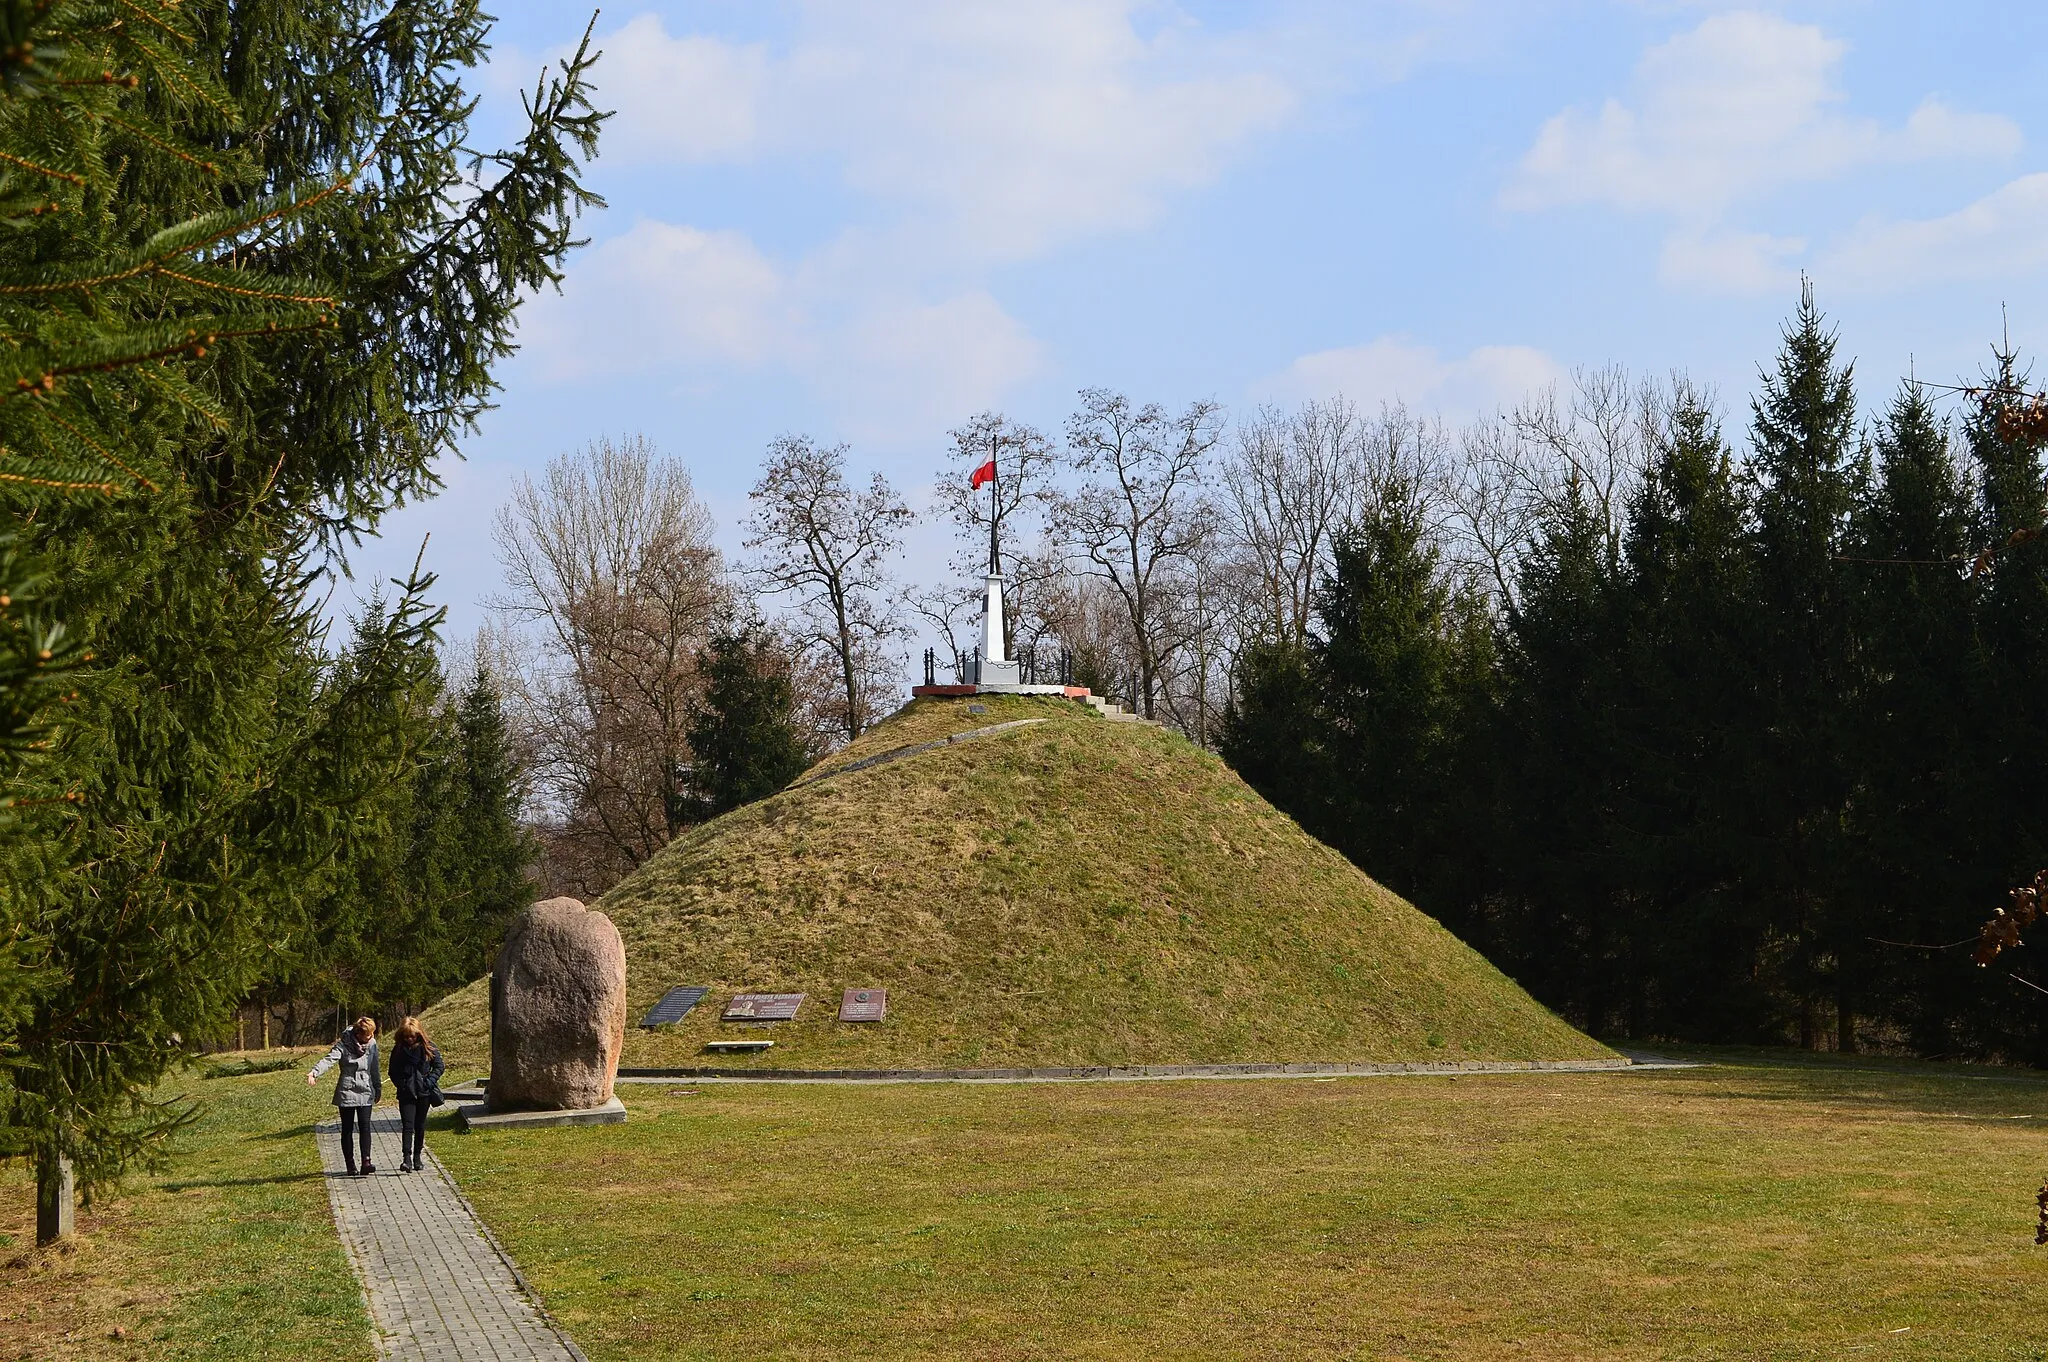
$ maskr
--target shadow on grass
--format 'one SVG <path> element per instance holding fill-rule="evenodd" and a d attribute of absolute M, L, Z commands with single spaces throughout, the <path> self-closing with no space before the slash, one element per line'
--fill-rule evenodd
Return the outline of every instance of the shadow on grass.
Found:
<path fill-rule="evenodd" d="M 1667 1075 L 1712 1085 L 1723 1098 L 1764 1103 L 1821 1103 L 1835 1108 L 1902 1115 L 1980 1116 L 1994 1120 L 2017 1120 L 2016 1110 L 2048 1103 L 2048 1073 L 2027 1069 L 1863 1055 L 1815 1055 L 1804 1052 L 1735 1047 L 1670 1046 L 1661 1048 L 1673 1057 L 1704 1061 L 1709 1067 Z"/>
<path fill-rule="evenodd" d="M 300 1172 L 295 1173 L 238 1178 L 194 1179 L 167 1182 L 160 1184 L 162 1190 L 175 1192 L 193 1189 L 258 1186 L 316 1180 L 325 1176 L 319 1172 Z"/>
<path fill-rule="evenodd" d="M 2048 1069 L 1976 1061 L 1933 1059 L 1863 1052 L 1808 1051 L 1781 1047 L 1694 1044 L 1670 1042 L 1652 1046 L 1657 1052 L 1672 1059 L 1738 1066 L 1915 1076 L 1942 1079 L 1968 1079 L 2048 1085 Z"/>
<path fill-rule="evenodd" d="M 253 1134 L 246 1138 L 268 1141 L 280 1141 L 307 1138 L 315 1132 L 315 1123 L 309 1122 L 289 1128 Z"/>

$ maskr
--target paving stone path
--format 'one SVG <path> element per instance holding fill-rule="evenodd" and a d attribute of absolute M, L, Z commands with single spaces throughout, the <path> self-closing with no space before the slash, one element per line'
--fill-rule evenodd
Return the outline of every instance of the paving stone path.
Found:
<path fill-rule="evenodd" d="M 400 1123 L 395 1111 L 381 1111 L 373 1121 L 375 1175 L 348 1177 L 341 1153 L 338 1118 L 315 1127 L 337 1230 L 363 1287 L 378 1338 L 379 1357 L 390 1362 L 586 1362 L 582 1353 L 547 1319 L 509 1257 L 495 1244 L 429 1148 L 424 1172 L 399 1174 Z"/>

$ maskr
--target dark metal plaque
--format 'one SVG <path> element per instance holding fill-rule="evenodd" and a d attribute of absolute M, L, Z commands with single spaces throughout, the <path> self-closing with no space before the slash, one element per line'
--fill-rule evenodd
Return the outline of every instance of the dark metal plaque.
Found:
<path fill-rule="evenodd" d="M 843 992 L 838 1018 L 842 1022 L 879 1022 L 885 1017 L 887 1002 L 887 989 L 848 989 Z"/>
<path fill-rule="evenodd" d="M 721 1018 L 726 1021 L 745 1020 L 778 1021 L 794 1019 L 806 996 L 802 993 L 785 994 L 743 993 L 732 996 L 726 1006 Z"/>
<path fill-rule="evenodd" d="M 676 1024 L 709 992 L 708 988 L 692 986 L 678 986 L 670 989 L 650 1010 L 643 1019 L 641 1026 L 645 1028 Z"/>

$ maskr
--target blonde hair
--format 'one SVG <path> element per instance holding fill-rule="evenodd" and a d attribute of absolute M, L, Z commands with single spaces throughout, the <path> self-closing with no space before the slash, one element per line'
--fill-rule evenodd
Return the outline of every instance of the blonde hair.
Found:
<path fill-rule="evenodd" d="M 409 1044 L 413 1043 L 411 1038 L 416 1037 L 418 1043 L 430 1052 L 435 1049 L 417 1018 L 413 1016 L 405 1016 L 398 1029 L 398 1039 L 401 1044 Z"/>
<path fill-rule="evenodd" d="M 355 1021 L 353 1029 L 359 1033 L 364 1033 L 364 1039 L 374 1039 L 377 1033 L 377 1022 L 369 1016 L 359 1016 Z"/>

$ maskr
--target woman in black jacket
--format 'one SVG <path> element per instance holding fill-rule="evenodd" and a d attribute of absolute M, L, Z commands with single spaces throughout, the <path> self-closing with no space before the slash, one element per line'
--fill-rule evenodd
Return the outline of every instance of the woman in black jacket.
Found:
<path fill-rule="evenodd" d="M 429 1040 L 415 1017 L 407 1016 L 400 1025 L 390 1056 L 389 1075 L 397 1096 L 402 1128 L 402 1153 L 401 1172 L 420 1171 L 422 1163 L 425 1124 L 428 1111 L 440 1102 L 439 1081 L 445 1069 L 444 1059 Z"/>

